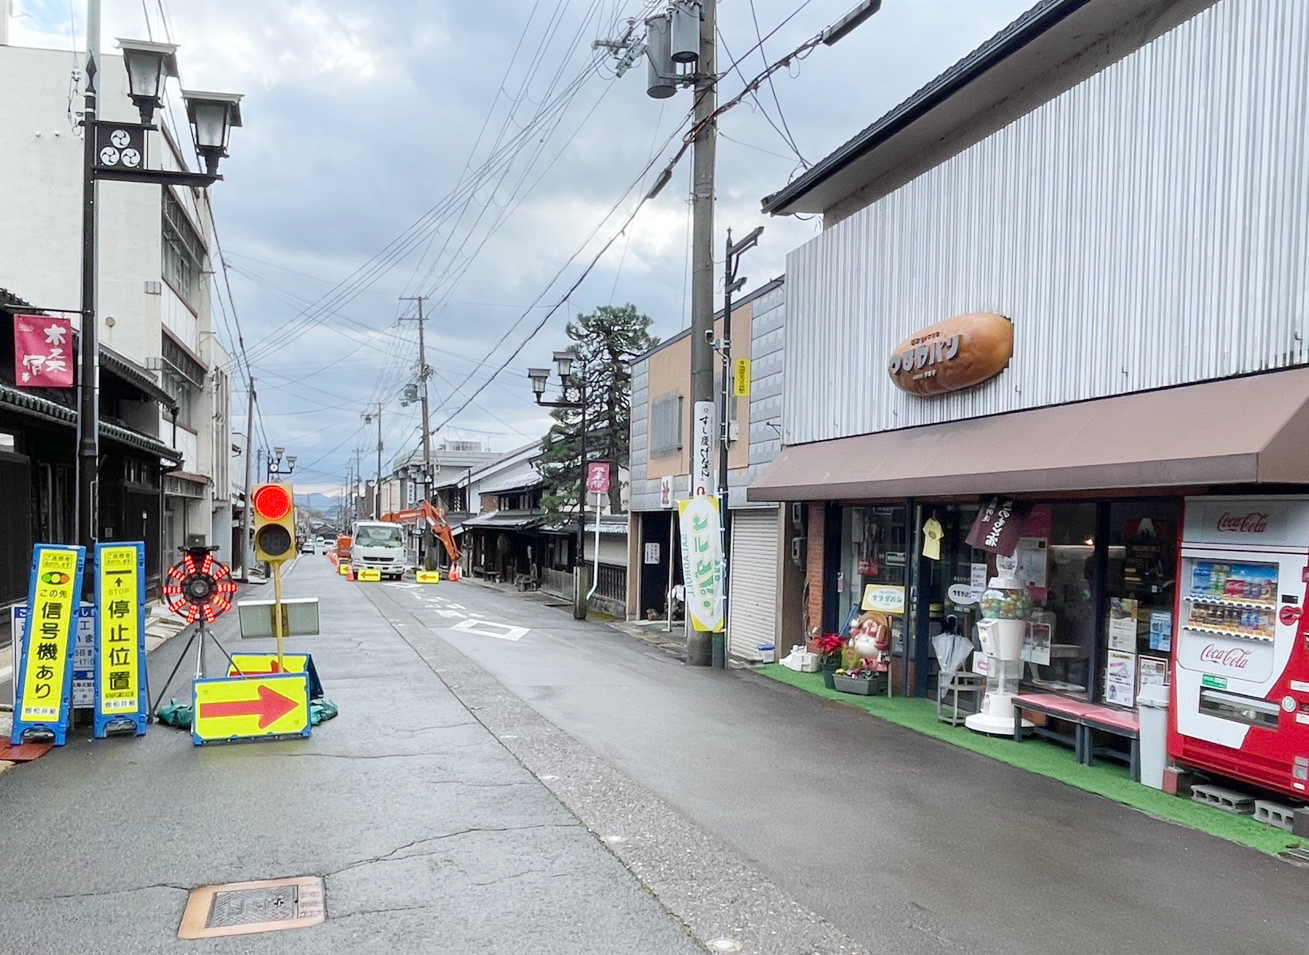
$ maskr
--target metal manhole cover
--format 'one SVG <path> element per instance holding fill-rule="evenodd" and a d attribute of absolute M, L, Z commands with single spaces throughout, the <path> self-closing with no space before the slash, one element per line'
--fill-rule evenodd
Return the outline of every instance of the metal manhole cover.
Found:
<path fill-rule="evenodd" d="M 322 879 L 315 877 L 299 877 L 285 879 L 206 886 L 191 890 L 178 934 L 181 939 L 193 939 L 252 934 L 317 925 L 325 920 L 324 889 Z"/>

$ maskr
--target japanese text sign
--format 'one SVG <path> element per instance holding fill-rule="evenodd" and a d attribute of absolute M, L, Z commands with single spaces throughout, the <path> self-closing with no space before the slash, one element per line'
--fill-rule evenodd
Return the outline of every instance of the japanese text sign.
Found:
<path fill-rule="evenodd" d="M 27 731 L 37 729 L 53 733 L 57 747 L 65 744 L 68 725 L 72 676 L 74 627 L 85 562 L 85 548 L 40 544 L 34 547 L 28 599 L 29 612 L 25 627 L 11 742 L 21 744 Z"/>
<path fill-rule="evenodd" d="M 15 382 L 19 387 L 34 388 L 38 387 L 71 388 L 74 384 L 71 320 L 35 315 L 16 314 L 13 319 L 15 348 Z"/>
<path fill-rule="evenodd" d="M 732 394 L 737 397 L 749 397 L 751 392 L 751 363 L 749 358 L 740 358 L 733 361 Z"/>
<path fill-rule="evenodd" d="M 97 601 L 96 610 L 96 701 L 95 734 L 98 739 L 106 735 L 108 723 L 127 719 L 137 724 L 137 735 L 144 735 L 146 727 L 146 706 L 143 700 L 144 682 L 142 668 L 144 657 L 144 542 L 99 544 L 96 548 Z"/>
<path fill-rule="evenodd" d="M 720 632 L 724 631 L 723 560 L 720 521 L 717 497 L 698 496 L 679 503 L 681 540 L 686 609 L 696 629 L 702 632 Z"/>
<path fill-rule="evenodd" d="M 996 554 L 1008 556 L 1014 554 L 1021 536 L 1023 523 L 1032 508 L 1030 503 L 1016 501 L 1010 498 L 992 497 L 984 503 L 966 539 L 969 546 Z"/>
<path fill-rule="evenodd" d="M 610 470 L 609 463 L 605 461 L 592 461 L 587 463 L 586 474 L 586 485 L 588 493 L 607 494 L 610 489 Z"/>
<path fill-rule="evenodd" d="M 704 496 L 710 494 L 712 477 L 714 405 L 712 401 L 696 401 L 694 405 L 694 442 L 691 452 L 691 496 Z"/>

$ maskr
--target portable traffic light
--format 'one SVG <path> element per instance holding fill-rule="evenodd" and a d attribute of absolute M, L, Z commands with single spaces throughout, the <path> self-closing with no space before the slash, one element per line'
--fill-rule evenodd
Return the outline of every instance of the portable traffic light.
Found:
<path fill-rule="evenodd" d="M 251 499 L 254 516 L 253 543 L 257 560 L 273 563 L 281 562 L 293 556 L 295 551 L 295 522 L 294 503 L 292 486 L 284 484 L 263 484 L 255 486 Z"/>

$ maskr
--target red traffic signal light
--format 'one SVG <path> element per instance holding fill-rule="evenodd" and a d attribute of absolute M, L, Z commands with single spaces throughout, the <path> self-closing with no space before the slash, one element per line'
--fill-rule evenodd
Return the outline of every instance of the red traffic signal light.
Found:
<path fill-rule="evenodd" d="M 293 491 L 289 485 L 277 484 L 264 484 L 255 487 L 250 499 L 254 517 L 253 541 L 256 559 L 266 562 L 279 562 L 294 556 L 295 520 Z"/>
<path fill-rule="evenodd" d="M 293 501 L 291 495 L 286 486 L 279 484 L 265 484 L 256 488 L 252 500 L 255 515 L 262 519 L 272 521 L 280 521 L 290 512 L 293 506 Z"/>

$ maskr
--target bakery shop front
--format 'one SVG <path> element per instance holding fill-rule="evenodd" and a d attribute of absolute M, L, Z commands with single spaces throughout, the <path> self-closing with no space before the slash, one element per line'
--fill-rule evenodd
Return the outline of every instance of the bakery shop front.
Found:
<path fill-rule="evenodd" d="M 1176 630 L 1177 572 L 1184 497 L 1210 494 L 1266 496 L 1304 492 L 1309 468 L 1309 368 L 1297 368 L 789 446 L 751 486 L 749 499 L 801 503 L 804 562 L 809 591 L 806 630 L 810 635 L 846 631 L 865 609 L 889 611 L 892 629 L 892 682 L 895 694 L 933 697 L 954 668 L 970 671 L 979 656 L 941 660 L 942 635 L 959 635 L 976 646 L 980 596 L 996 577 L 1021 581 L 1028 627 L 1022 652 L 1021 689 L 1129 709 L 1143 686 L 1170 682 Z M 997 313 L 968 313 L 913 331 L 888 353 L 884 374 L 913 402 L 928 402 L 982 388 L 1004 388 L 1014 362 L 1014 321 Z"/>

